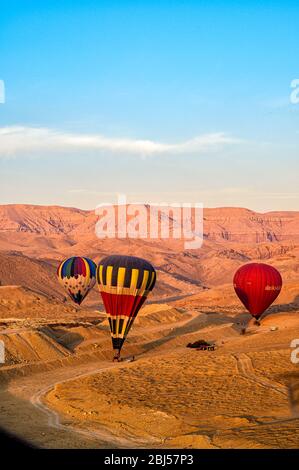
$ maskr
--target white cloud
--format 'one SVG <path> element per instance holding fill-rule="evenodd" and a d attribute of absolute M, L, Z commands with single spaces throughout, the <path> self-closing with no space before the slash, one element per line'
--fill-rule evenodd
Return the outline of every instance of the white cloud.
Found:
<path fill-rule="evenodd" d="M 206 152 L 212 150 L 218 150 L 228 145 L 240 143 L 243 142 L 222 132 L 201 135 L 186 141 L 179 143 L 166 143 L 149 140 L 144 140 L 124 138 L 111 138 L 96 134 L 79 134 L 63 132 L 45 128 L 39 128 L 19 126 L 0 127 L 0 158 L 37 155 L 39 156 L 60 154 L 68 152 L 97 151 L 102 151 L 121 154 L 131 154 L 145 156 L 164 154 L 185 154 Z"/>

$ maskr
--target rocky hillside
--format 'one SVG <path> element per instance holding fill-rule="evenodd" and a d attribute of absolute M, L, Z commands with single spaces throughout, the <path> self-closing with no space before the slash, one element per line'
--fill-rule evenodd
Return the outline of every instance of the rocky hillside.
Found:
<path fill-rule="evenodd" d="M 247 209 L 223 207 L 225 208 L 204 209 L 204 238 L 215 241 L 225 240 L 240 243 L 280 242 L 286 240 L 299 241 L 299 212 L 280 212 L 258 213 Z M 9 233 L 22 232 L 51 236 L 56 235 L 72 237 L 76 240 L 81 236 L 93 235 L 97 217 L 94 211 L 86 211 L 78 209 L 55 206 L 9 205 L 1 205 L 0 210 L 0 233 Z"/>
<path fill-rule="evenodd" d="M 55 272 L 58 262 L 63 258 L 74 255 L 83 255 L 91 257 L 97 262 L 104 256 L 111 253 L 121 253 L 144 257 L 150 260 L 158 271 L 158 282 L 152 297 L 156 301 L 171 299 L 175 300 L 187 295 L 196 294 L 207 288 L 231 282 L 234 272 L 241 264 L 255 260 L 267 262 L 278 267 L 287 281 L 298 281 L 299 269 L 297 261 L 299 248 L 299 212 L 273 212 L 262 214 L 240 208 L 220 208 L 204 210 L 204 242 L 201 248 L 185 251 L 183 241 L 172 239 L 133 239 L 129 238 L 117 239 L 112 238 L 100 239 L 96 237 L 95 226 L 98 219 L 94 212 L 71 208 L 24 205 L 7 205 L 0 207 L 0 285 L 21 285 L 39 292 L 62 299 L 63 293 L 57 283 Z M 94 307 L 99 301 L 99 296 L 93 293 L 89 300 Z M 159 217 L 169 217 L 168 213 Z"/>

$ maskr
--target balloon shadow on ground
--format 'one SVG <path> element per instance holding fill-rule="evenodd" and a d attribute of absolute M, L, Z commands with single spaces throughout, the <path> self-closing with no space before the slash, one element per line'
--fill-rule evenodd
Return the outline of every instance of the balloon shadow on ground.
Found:
<path fill-rule="evenodd" d="M 186 334 L 199 332 L 200 335 L 200 329 L 208 325 L 208 321 L 211 320 L 212 313 L 208 313 L 210 315 L 200 314 L 185 324 L 179 327 L 173 328 L 169 328 L 170 330 L 168 334 L 159 339 L 151 341 L 142 345 L 144 352 L 154 349 L 180 336 L 186 335 Z M 234 323 L 233 319 L 229 317 L 219 315 L 219 312 L 215 313 L 215 318 L 213 318 L 214 324 L 215 326 L 218 325 Z M 233 324 L 233 329 L 235 326 Z"/>
<path fill-rule="evenodd" d="M 40 329 L 44 334 L 54 340 L 59 344 L 68 350 L 72 352 L 74 352 L 76 347 L 77 346 L 84 341 L 84 337 L 78 333 L 70 332 L 69 330 L 61 328 L 55 328 L 55 331 L 50 331 L 49 329 L 45 328 L 44 329 Z"/>
<path fill-rule="evenodd" d="M 260 319 L 262 320 L 268 316 L 272 314 L 279 313 L 283 313 L 299 311 L 299 295 L 297 295 L 293 301 L 289 303 L 285 304 L 278 304 L 270 306 L 262 315 Z"/>

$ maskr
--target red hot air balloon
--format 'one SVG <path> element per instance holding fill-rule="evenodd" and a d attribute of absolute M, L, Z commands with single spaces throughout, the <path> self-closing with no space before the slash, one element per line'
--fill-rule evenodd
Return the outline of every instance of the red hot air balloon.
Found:
<path fill-rule="evenodd" d="M 120 352 L 124 342 L 142 305 L 143 305 L 148 295 L 155 286 L 156 278 L 156 272 L 153 266 L 147 261 L 138 257 L 117 255 L 112 255 L 103 259 L 100 263 L 97 270 L 97 277 L 98 285 L 108 317 L 111 333 L 113 349 L 115 350 L 115 360 L 120 360 Z"/>
<path fill-rule="evenodd" d="M 282 279 L 278 270 L 271 266 L 263 263 L 251 263 L 243 266 L 238 269 L 234 276 L 233 282 L 235 291 L 237 295 L 246 308 L 254 318 L 255 317 L 257 321 L 263 313 L 274 301 L 278 296 L 281 290 L 282 284 Z"/>

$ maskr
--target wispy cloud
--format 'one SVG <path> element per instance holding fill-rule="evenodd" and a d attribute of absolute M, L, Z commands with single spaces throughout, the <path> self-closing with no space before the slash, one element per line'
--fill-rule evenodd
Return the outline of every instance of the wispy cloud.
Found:
<path fill-rule="evenodd" d="M 167 143 L 150 140 L 123 138 L 111 138 L 98 134 L 81 134 L 69 133 L 46 128 L 39 128 L 19 126 L 0 127 L 0 157 L 4 158 L 36 155 L 40 156 L 87 151 L 103 151 L 117 154 L 121 154 L 146 156 L 166 154 L 180 154 L 195 153 L 199 154 L 209 151 L 218 150 L 226 146 L 241 143 L 241 140 L 221 132 L 200 135 L 188 140 L 178 143 Z"/>

